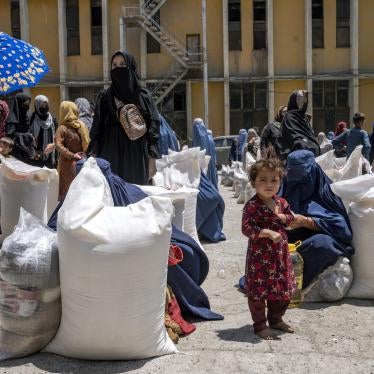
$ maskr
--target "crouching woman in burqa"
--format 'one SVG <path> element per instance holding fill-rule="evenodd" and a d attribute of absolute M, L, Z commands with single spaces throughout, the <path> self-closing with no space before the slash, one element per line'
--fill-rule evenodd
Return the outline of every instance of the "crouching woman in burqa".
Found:
<path fill-rule="evenodd" d="M 90 133 L 91 141 L 87 153 L 104 159 L 110 162 L 112 171 L 127 182 L 142 185 L 147 185 L 156 172 L 155 159 L 160 158 L 157 146 L 160 128 L 160 121 L 157 108 L 150 93 L 140 85 L 139 77 L 136 68 L 136 63 L 132 55 L 126 52 L 117 51 L 113 55 L 111 61 L 111 78 L 112 82 L 109 88 L 100 93 L 96 102 L 94 119 Z M 147 130 L 145 134 L 136 140 L 131 140 L 126 133 L 119 119 L 119 111 L 127 104 L 135 104 L 145 121 Z"/>
<path fill-rule="evenodd" d="M 341 199 L 334 194 L 330 187 L 330 180 L 315 161 L 313 153 L 306 150 L 299 150 L 289 154 L 287 161 L 287 173 L 280 190 L 279 195 L 287 200 L 290 205 L 292 212 L 296 214 L 294 228 L 288 232 L 288 240 L 291 244 L 301 239 L 302 243 L 299 252 L 302 256 L 304 261 L 303 288 L 307 287 L 315 277 L 337 261 L 339 256 L 351 257 L 354 252 L 351 244 L 352 240 L 352 232 L 348 216 Z"/>

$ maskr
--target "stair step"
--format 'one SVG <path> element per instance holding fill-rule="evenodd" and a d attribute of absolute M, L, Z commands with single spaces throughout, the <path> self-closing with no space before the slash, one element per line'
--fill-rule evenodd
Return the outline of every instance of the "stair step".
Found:
<path fill-rule="evenodd" d="M 182 60 L 186 62 L 190 61 L 189 60 L 189 58 L 185 56 L 186 57 L 182 57 Z"/>
<path fill-rule="evenodd" d="M 152 22 L 148 20 L 144 21 L 144 24 L 148 26 L 151 26 L 152 24 Z"/>
<path fill-rule="evenodd" d="M 184 56 L 184 53 L 182 51 L 178 51 L 177 54 L 179 56 Z"/>
<path fill-rule="evenodd" d="M 152 2 L 153 3 L 151 3 L 147 6 L 152 9 L 153 9 L 158 5 L 156 4 Z"/>
<path fill-rule="evenodd" d="M 170 41 L 167 41 L 166 44 L 167 45 L 170 47 L 170 46 L 174 45 L 174 43 Z"/>
<path fill-rule="evenodd" d="M 151 30 L 156 32 L 157 30 L 158 32 L 158 28 L 155 26 L 150 26 L 150 28 Z"/>
<path fill-rule="evenodd" d="M 163 32 L 161 31 L 156 31 L 156 34 L 159 36 L 163 35 Z"/>
<path fill-rule="evenodd" d="M 161 40 L 165 41 L 168 40 L 168 37 L 164 35 L 161 35 L 160 39 L 161 37 Z"/>

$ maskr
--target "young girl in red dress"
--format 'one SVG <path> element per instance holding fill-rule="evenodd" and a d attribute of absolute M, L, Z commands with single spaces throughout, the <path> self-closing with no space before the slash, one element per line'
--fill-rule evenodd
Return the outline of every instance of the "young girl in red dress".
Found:
<path fill-rule="evenodd" d="M 279 189 L 283 173 L 280 161 L 276 159 L 263 159 L 258 161 L 251 167 L 249 175 L 250 181 L 257 193 L 244 207 L 242 221 L 242 233 L 249 238 L 246 261 L 245 285 L 249 308 L 253 319 L 255 335 L 268 340 L 278 339 L 272 329 L 282 330 L 291 333 L 295 331 L 283 321 L 282 318 L 286 311 L 296 286 L 293 271 L 292 264 L 288 248 L 288 242 L 285 228 L 293 223 L 295 219 L 287 202 L 275 194 Z"/>

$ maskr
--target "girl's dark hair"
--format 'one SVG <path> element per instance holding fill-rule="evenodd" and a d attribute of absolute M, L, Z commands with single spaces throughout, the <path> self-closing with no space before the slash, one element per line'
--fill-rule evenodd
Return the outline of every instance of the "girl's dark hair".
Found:
<path fill-rule="evenodd" d="M 281 180 L 284 174 L 282 162 L 277 158 L 274 148 L 270 146 L 264 152 L 262 156 L 263 158 L 251 166 L 249 173 L 249 178 L 252 183 L 255 181 L 260 171 L 265 169 L 271 171 L 277 172 Z"/>

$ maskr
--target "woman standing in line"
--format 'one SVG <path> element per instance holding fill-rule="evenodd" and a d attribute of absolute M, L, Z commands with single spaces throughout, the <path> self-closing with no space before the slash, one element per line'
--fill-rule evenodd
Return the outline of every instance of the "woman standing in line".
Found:
<path fill-rule="evenodd" d="M 55 140 L 56 148 L 59 153 L 58 169 L 59 175 L 59 200 L 63 199 L 68 191 L 71 183 L 76 175 L 76 161 L 80 160 L 87 149 L 89 142 L 89 136 L 88 131 L 83 122 L 78 119 L 78 109 L 75 103 L 68 101 L 63 101 L 60 105 L 60 115 L 59 113 L 60 123 L 56 131 Z"/>
<path fill-rule="evenodd" d="M 94 119 L 90 133 L 91 138 L 88 153 L 104 159 L 110 162 L 112 171 L 127 182 L 142 185 L 148 184 L 156 172 L 155 159 L 160 158 L 157 145 L 160 131 L 160 120 L 157 108 L 150 93 L 141 86 L 136 68 L 136 63 L 132 55 L 127 52 L 118 51 L 113 54 L 111 61 L 111 86 L 100 94 L 96 102 Z M 127 104 L 134 104 L 144 120 L 146 127 L 146 132 L 140 137 L 134 140 L 129 137 L 122 122 L 121 112 Z"/>

